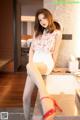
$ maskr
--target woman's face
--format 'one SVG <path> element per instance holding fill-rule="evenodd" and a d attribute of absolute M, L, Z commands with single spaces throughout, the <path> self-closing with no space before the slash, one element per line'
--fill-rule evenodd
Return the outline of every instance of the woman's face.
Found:
<path fill-rule="evenodd" d="M 39 22 L 42 27 L 47 28 L 48 26 L 48 19 L 43 15 L 45 14 L 39 14 L 38 17 Z"/>

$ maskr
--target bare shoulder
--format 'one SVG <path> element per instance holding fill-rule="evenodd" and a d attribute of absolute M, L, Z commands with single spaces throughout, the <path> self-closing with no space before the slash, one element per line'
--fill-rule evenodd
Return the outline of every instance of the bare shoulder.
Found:
<path fill-rule="evenodd" d="M 62 31 L 60 30 L 55 30 L 54 33 L 56 37 L 61 39 L 62 37 Z"/>

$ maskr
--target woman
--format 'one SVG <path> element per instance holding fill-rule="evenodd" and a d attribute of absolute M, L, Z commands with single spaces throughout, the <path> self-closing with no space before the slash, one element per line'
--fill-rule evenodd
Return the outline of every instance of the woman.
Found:
<path fill-rule="evenodd" d="M 44 81 L 42 77 L 42 75 L 46 75 L 50 74 L 50 73 L 53 69 L 56 61 L 57 55 L 61 40 L 61 38 L 59 39 L 57 39 L 58 32 L 57 34 L 56 28 L 53 22 L 53 18 L 52 15 L 49 10 L 43 8 L 43 9 L 38 10 L 35 16 L 35 21 L 34 32 L 35 30 L 32 42 L 29 53 L 29 63 L 27 65 L 27 78 L 24 90 L 23 99 L 23 104 L 25 119 L 28 120 L 29 120 L 29 116 L 30 102 L 32 91 L 35 84 L 38 88 L 38 89 L 40 96 L 42 106 L 43 110 L 43 119 L 46 120 L 52 120 L 53 116 L 56 111 L 55 105 L 60 111 L 62 111 L 60 107 L 59 107 L 54 99 L 50 97 L 46 89 L 46 87 Z"/>

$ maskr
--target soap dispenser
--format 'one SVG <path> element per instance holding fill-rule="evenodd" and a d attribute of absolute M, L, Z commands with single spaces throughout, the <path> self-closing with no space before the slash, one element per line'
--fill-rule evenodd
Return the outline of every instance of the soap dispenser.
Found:
<path fill-rule="evenodd" d="M 68 67 L 70 72 L 73 73 L 78 72 L 79 63 L 77 59 L 76 57 L 75 59 L 75 57 L 71 55 L 69 61 Z"/>

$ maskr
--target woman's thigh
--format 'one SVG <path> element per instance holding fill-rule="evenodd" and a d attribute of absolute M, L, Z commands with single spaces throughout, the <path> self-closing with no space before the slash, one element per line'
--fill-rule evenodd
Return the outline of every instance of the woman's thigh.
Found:
<path fill-rule="evenodd" d="M 42 75 L 46 74 L 46 73 L 48 69 L 47 65 L 43 63 L 39 62 L 41 63 L 34 63 L 38 69 L 39 71 Z"/>

